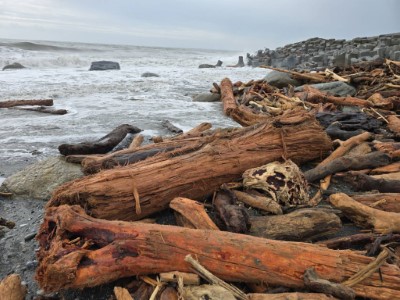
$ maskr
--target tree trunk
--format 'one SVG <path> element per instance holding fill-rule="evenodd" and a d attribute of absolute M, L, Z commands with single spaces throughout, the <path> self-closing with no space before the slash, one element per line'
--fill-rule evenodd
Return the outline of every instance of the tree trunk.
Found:
<path fill-rule="evenodd" d="M 283 156 L 296 162 L 300 163 L 323 157 L 331 147 L 331 142 L 312 116 L 302 113 L 303 122 L 275 127 L 273 122 L 262 123 L 251 127 L 230 130 L 218 131 L 204 139 L 195 139 L 194 144 L 184 140 L 186 146 L 174 151 L 161 154 L 127 166 L 101 172 L 66 184 L 57 189 L 47 206 L 55 206 L 63 204 L 81 204 L 92 216 L 106 219 L 135 220 L 140 219 L 166 208 L 171 200 L 176 197 L 184 197 L 196 200 L 210 194 L 224 183 L 233 181 L 241 177 L 244 171 L 279 159 Z M 141 215 L 136 214 L 134 191 L 135 189 L 140 197 Z"/>
<path fill-rule="evenodd" d="M 56 291 L 69 288 L 81 288 L 99 285 L 124 277 L 173 271 L 190 272 L 192 266 L 183 259 L 189 254 L 196 257 L 199 263 L 222 280 L 241 282 L 264 282 L 269 285 L 304 288 L 303 273 L 312 266 L 321 278 L 338 283 L 345 281 L 372 262 L 374 258 L 367 257 L 348 250 L 333 250 L 307 243 L 275 241 L 227 232 L 193 229 L 172 226 L 103 220 L 93 218 L 85 214 L 84 210 L 78 206 L 63 206 L 47 209 L 45 218 L 37 237 L 41 248 L 38 254 L 39 264 L 36 275 L 39 285 L 46 291 Z M 358 296 L 376 299 L 395 299 L 400 294 L 400 270 L 398 266 L 383 263 L 380 270 L 352 287 Z"/>
<path fill-rule="evenodd" d="M 59 152 L 63 155 L 91 154 L 102 154 L 106 153 L 110 151 L 123 140 L 128 133 L 137 133 L 142 130 L 138 128 L 127 124 L 123 124 L 114 129 L 114 130 L 105 136 L 98 140 L 94 142 L 85 142 L 77 144 L 63 144 L 59 146 Z"/>
<path fill-rule="evenodd" d="M 339 217 L 332 212 L 327 211 L 323 209 L 302 209 L 283 215 L 254 217 L 250 218 L 251 227 L 250 230 L 250 235 L 272 239 L 294 241 L 310 241 L 336 232 L 341 229 L 342 225 Z"/>
<path fill-rule="evenodd" d="M 51 99 L 41 99 L 37 100 L 14 100 L 4 101 L 0 101 L 0 108 L 8 108 L 17 106 L 34 105 L 52 106 L 53 104 L 53 100 Z"/>

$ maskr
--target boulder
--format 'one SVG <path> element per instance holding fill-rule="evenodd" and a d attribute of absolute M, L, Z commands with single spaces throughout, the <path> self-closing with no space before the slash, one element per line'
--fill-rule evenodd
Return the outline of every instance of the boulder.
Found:
<path fill-rule="evenodd" d="M 309 85 L 321 91 L 331 94 L 331 95 L 343 97 L 348 96 L 354 96 L 356 92 L 356 89 L 350 85 L 344 82 L 336 81 L 335 82 L 321 83 Z M 299 92 L 303 91 L 303 86 L 300 86 L 295 88 L 294 92 Z"/>
<path fill-rule="evenodd" d="M 301 83 L 295 79 L 294 79 L 287 73 L 276 71 L 271 71 L 265 76 L 264 80 L 268 82 L 271 85 L 280 88 L 287 87 L 288 85 L 297 86 L 301 85 Z"/>
<path fill-rule="evenodd" d="M 222 66 L 223 62 L 220 60 L 218 60 L 216 65 L 207 64 L 203 64 L 199 65 L 199 68 L 213 68 Z"/>
<path fill-rule="evenodd" d="M 158 74 L 150 72 L 146 72 L 142 74 L 141 77 L 160 77 Z"/>
<path fill-rule="evenodd" d="M 15 62 L 14 63 L 7 65 L 2 69 L 3 71 L 9 69 L 21 69 L 25 68 L 22 64 Z"/>
<path fill-rule="evenodd" d="M 12 193 L 14 197 L 25 199 L 35 199 L 46 200 L 50 199 L 52 193 L 55 188 L 64 183 L 78 178 L 83 176 L 80 165 L 69 163 L 67 163 L 63 157 L 52 157 L 45 160 L 35 163 L 7 178 L 0 187 L 0 192 L 8 192 Z"/>
<path fill-rule="evenodd" d="M 195 102 L 216 102 L 220 101 L 220 94 L 214 93 L 202 93 L 195 96 L 192 101 Z"/>
<path fill-rule="evenodd" d="M 119 70 L 120 68 L 120 67 L 119 63 L 111 61 L 94 61 L 96 62 L 92 62 L 89 70 L 91 71 L 96 70 L 96 71 L 109 70 Z"/>

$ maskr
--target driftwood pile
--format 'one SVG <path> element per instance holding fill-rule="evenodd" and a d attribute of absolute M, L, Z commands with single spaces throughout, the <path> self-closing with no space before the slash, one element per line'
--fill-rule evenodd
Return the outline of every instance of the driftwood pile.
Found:
<path fill-rule="evenodd" d="M 53 100 L 51 99 L 39 99 L 35 100 L 13 100 L 1 101 L 0 104 L 0 108 L 6 108 L 22 110 L 32 111 L 51 114 L 58 115 L 63 115 L 67 113 L 67 109 L 56 109 L 52 108 L 53 104 Z"/>
<path fill-rule="evenodd" d="M 154 139 L 154 143 L 142 146 L 143 138 L 135 128 L 125 125 L 115 130 L 119 135 L 111 134 L 93 144 L 63 145 L 60 149 L 69 161 L 81 163 L 87 176 L 59 187 L 47 205 L 43 223 L 37 236 L 40 246 L 36 278 L 41 288 L 48 292 L 96 286 L 118 280 L 114 290 L 116 299 L 356 299 L 400 299 L 400 120 L 397 114 L 400 109 L 400 62 L 383 61 L 317 73 L 285 71 L 306 84 L 344 80 L 358 90 L 354 97 L 336 97 L 306 85 L 300 93 L 291 88 L 278 89 L 261 80 L 232 84 L 228 78 L 214 85 L 213 92 L 220 93 L 224 112 L 244 127 L 212 130 L 210 124 L 204 123 L 190 131 L 171 137 Z M 136 134 L 127 149 L 105 154 L 104 143 L 111 149 L 128 133 Z M 175 226 L 159 224 L 165 208 L 175 213 Z M 356 235 L 345 230 L 351 227 L 360 229 Z M 96 152 L 98 144 L 104 148 Z"/>

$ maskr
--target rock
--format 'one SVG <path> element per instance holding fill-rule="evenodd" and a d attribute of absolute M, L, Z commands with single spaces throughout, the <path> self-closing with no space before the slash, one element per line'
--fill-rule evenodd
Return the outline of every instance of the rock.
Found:
<path fill-rule="evenodd" d="M 119 70 L 120 68 L 120 67 L 119 63 L 110 61 L 94 61 L 96 62 L 92 62 L 89 70 L 91 71 L 96 70 Z"/>
<path fill-rule="evenodd" d="M 322 83 L 315 84 L 309 85 L 321 91 L 326 92 L 332 95 L 337 96 L 343 97 L 348 96 L 354 96 L 356 92 L 356 89 L 350 85 L 346 83 L 338 81 L 334 81 L 336 82 Z M 299 92 L 303 91 L 303 86 L 300 86 L 295 88 L 294 92 Z"/>
<path fill-rule="evenodd" d="M 24 66 L 19 63 L 16 62 L 14 63 L 7 65 L 2 69 L 3 71 L 9 69 L 21 69 L 25 68 Z"/>
<path fill-rule="evenodd" d="M 0 192 L 11 192 L 15 197 L 26 199 L 25 198 L 47 200 L 50 198 L 52 193 L 55 188 L 64 183 L 83 176 L 80 165 L 65 162 L 64 158 L 60 157 L 51 157 L 51 158 L 35 163 L 7 178 L 0 187 Z"/>
<path fill-rule="evenodd" d="M 195 96 L 192 101 L 195 102 L 216 102 L 220 101 L 220 94 L 212 93 L 202 93 L 200 94 Z"/>
<path fill-rule="evenodd" d="M 222 66 L 222 63 L 224 63 L 220 60 L 219 59 L 216 65 L 207 64 L 203 64 L 199 65 L 199 68 L 213 68 Z"/>
<path fill-rule="evenodd" d="M 293 86 L 297 86 L 301 85 L 301 83 L 295 79 L 291 78 L 290 74 L 282 72 L 276 71 L 272 71 L 266 75 L 264 79 L 266 81 L 271 85 L 280 88 L 287 87 L 289 84 Z"/>
<path fill-rule="evenodd" d="M 160 77 L 158 74 L 149 72 L 146 72 L 142 74 L 141 77 Z"/>

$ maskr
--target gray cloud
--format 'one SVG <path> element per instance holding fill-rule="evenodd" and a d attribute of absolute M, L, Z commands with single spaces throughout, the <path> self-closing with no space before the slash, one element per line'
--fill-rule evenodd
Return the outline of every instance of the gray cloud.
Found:
<path fill-rule="evenodd" d="M 0 37 L 22 39 L 60 40 L 157 46 L 247 50 L 252 51 L 266 47 L 273 48 L 312 37 L 337 38 L 352 38 L 358 36 L 368 36 L 400 31 L 400 19 L 398 15 L 400 8 L 400 1 L 394 0 L 305 0 L 301 1 L 291 0 L 270 1 L 252 0 L 204 0 L 200 1 L 182 0 L 154 0 L 140 1 L 118 0 L 114 1 L 98 0 L 79 1 L 75 0 L 27 0 L 23 1 L 0 0 Z"/>

